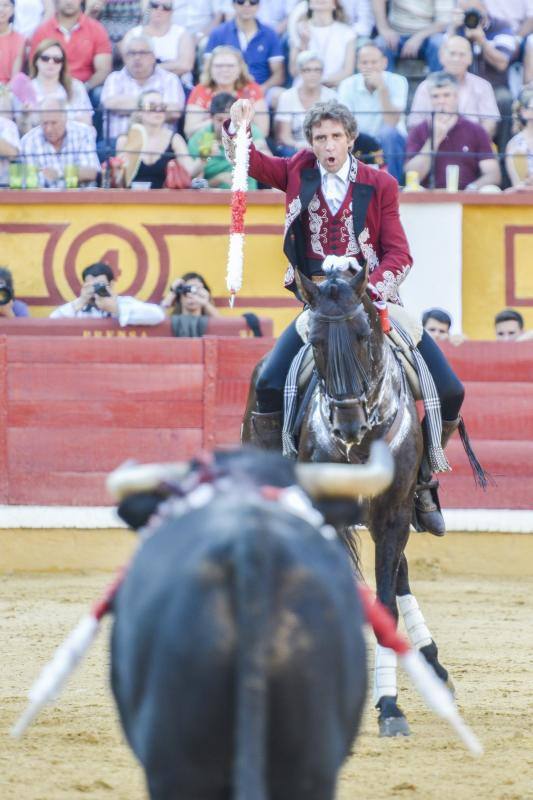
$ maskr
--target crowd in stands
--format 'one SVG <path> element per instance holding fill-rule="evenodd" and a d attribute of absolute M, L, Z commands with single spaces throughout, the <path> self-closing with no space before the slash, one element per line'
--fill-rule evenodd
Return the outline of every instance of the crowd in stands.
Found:
<path fill-rule="evenodd" d="M 94 185 L 147 187 L 180 186 L 228 188 L 230 167 L 221 148 L 220 127 L 234 98 L 250 98 L 255 107 L 253 138 L 262 151 L 288 157 L 307 145 L 301 128 L 304 114 L 317 101 L 338 97 L 356 116 L 360 137 L 354 152 L 377 168 L 386 168 L 402 185 L 409 172 L 408 188 L 450 188 L 450 175 L 455 175 L 459 190 L 528 189 L 533 182 L 533 0 L 0 0 L 0 185 L 23 188 Z M 171 165 L 180 180 L 166 180 Z"/>

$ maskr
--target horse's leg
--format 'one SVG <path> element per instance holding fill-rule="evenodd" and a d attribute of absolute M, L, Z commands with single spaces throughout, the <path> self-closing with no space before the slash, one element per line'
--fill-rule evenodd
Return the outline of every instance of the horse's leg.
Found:
<path fill-rule="evenodd" d="M 372 531 L 380 531 L 379 538 L 375 539 L 375 568 L 377 592 L 378 599 L 389 609 L 397 623 L 398 613 L 396 601 L 396 588 L 399 565 L 408 538 L 410 510 L 406 512 L 394 508 L 393 513 L 389 512 L 386 519 L 376 525 L 376 519 L 373 520 Z M 397 703 L 397 656 L 393 650 L 376 644 L 374 679 L 374 703 L 379 712 L 378 720 L 379 735 L 383 737 L 406 736 L 410 734 L 408 723 Z"/>
<path fill-rule="evenodd" d="M 411 592 L 408 573 L 408 565 L 405 553 L 403 553 L 399 564 L 397 583 L 397 603 L 403 618 L 409 639 L 413 647 L 419 650 L 438 675 L 453 692 L 453 684 L 446 669 L 440 663 L 438 659 L 438 648 L 428 628 L 415 596 Z"/>

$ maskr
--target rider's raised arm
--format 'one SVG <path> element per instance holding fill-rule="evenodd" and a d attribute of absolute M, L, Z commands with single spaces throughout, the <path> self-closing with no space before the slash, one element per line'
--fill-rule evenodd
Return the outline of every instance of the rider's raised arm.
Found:
<path fill-rule="evenodd" d="M 259 152 L 252 141 L 250 145 L 249 176 L 270 187 L 286 192 L 288 177 L 288 171 L 287 167 L 288 159 L 276 157 Z M 229 120 L 223 123 L 222 141 L 227 159 L 234 165 L 235 159 L 234 134 L 229 131 L 230 122 Z"/>
<path fill-rule="evenodd" d="M 369 282 L 375 287 L 385 301 L 398 302 L 398 290 L 400 285 L 410 271 L 413 262 L 406 236 L 399 215 L 399 196 L 398 185 L 395 179 L 385 173 L 380 173 L 380 181 L 381 185 L 378 189 L 382 195 L 380 206 L 381 210 L 381 220 L 379 226 L 379 241 L 381 253 L 379 266 L 372 271 Z"/>

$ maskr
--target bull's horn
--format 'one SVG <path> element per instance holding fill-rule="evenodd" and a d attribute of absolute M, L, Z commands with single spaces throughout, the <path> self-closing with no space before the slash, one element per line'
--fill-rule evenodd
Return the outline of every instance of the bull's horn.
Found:
<path fill-rule="evenodd" d="M 139 464 L 127 462 L 109 474 L 106 483 L 107 490 L 118 502 L 132 494 L 157 490 L 161 485 L 180 481 L 189 469 L 188 463 L 150 464 Z"/>
<path fill-rule="evenodd" d="M 366 464 L 360 465 L 329 463 L 297 463 L 296 468 L 297 476 L 302 487 L 314 498 L 355 498 L 359 496 L 370 498 L 382 493 L 391 484 L 394 473 L 394 463 L 393 458 L 386 444 L 380 441 L 371 444 L 370 457 Z"/>

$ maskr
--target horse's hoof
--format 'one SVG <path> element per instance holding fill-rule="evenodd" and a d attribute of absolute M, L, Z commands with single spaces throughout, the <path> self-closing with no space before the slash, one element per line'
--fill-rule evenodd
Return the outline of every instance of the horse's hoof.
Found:
<path fill-rule="evenodd" d="M 391 717 L 381 718 L 378 720 L 379 728 L 379 737 L 385 737 L 408 736 L 410 735 L 410 730 L 406 718 L 402 716 L 398 717 Z"/>

